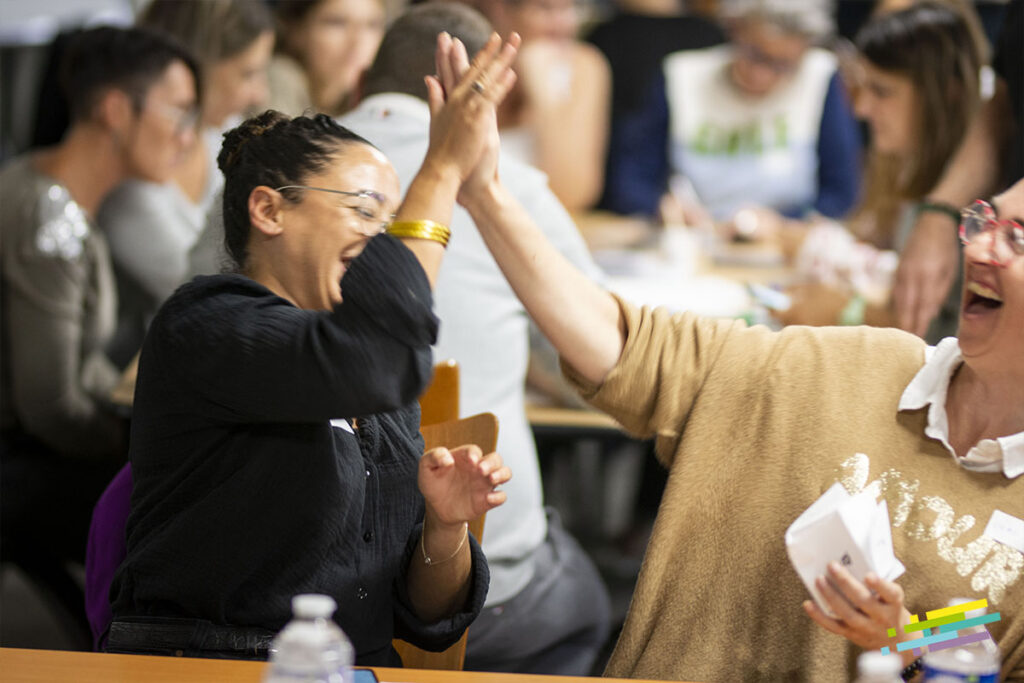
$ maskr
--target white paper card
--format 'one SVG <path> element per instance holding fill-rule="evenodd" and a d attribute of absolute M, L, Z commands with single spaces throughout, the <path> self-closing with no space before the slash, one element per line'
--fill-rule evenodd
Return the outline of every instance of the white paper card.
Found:
<path fill-rule="evenodd" d="M 1024 554 L 1024 521 L 1018 518 L 998 510 L 994 510 L 983 534 Z"/>
<path fill-rule="evenodd" d="M 331 419 L 330 423 L 332 427 L 337 427 L 351 434 L 355 434 L 354 430 L 347 420 L 342 418 Z"/>
<path fill-rule="evenodd" d="M 878 502 L 866 491 L 851 497 L 840 483 L 836 483 L 795 520 L 785 534 L 787 550 L 791 562 L 817 604 L 828 616 L 835 617 L 821 596 L 814 583 L 816 578 L 827 575 L 827 565 L 834 560 L 844 567 L 861 582 L 872 571 L 887 580 L 894 580 L 906 570 L 893 553 L 890 522 L 885 501 Z"/>

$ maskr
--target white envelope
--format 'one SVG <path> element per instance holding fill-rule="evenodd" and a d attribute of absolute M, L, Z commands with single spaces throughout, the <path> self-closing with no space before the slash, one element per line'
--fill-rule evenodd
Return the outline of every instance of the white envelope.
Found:
<path fill-rule="evenodd" d="M 873 571 L 884 579 L 893 580 L 904 572 L 905 568 L 895 556 L 892 545 L 891 530 L 886 501 L 878 502 L 866 491 L 851 497 L 840 483 L 836 483 L 795 520 L 785 534 L 787 550 L 791 562 L 817 604 L 828 615 L 835 618 L 815 586 L 814 581 L 818 576 L 826 576 L 828 563 L 835 561 L 842 565 L 858 580 L 863 581 L 866 574 Z"/>

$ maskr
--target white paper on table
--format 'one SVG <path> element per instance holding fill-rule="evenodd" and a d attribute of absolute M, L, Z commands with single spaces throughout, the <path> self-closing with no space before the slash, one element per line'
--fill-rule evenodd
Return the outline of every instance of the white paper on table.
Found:
<path fill-rule="evenodd" d="M 827 575 L 827 565 L 834 560 L 843 566 L 860 582 L 871 571 L 888 580 L 894 580 L 906 570 L 893 553 L 890 525 L 886 501 L 877 502 L 870 493 L 864 492 L 851 496 L 841 484 L 836 483 L 795 520 L 786 532 L 785 539 L 789 559 L 821 610 L 831 617 L 836 616 L 823 599 L 814 582 L 817 577 Z"/>

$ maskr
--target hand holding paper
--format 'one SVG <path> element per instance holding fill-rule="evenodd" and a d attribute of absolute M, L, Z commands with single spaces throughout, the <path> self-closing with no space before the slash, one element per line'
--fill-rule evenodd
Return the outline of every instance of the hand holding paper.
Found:
<path fill-rule="evenodd" d="M 808 616 L 828 631 L 841 635 L 865 650 L 871 650 L 893 645 L 898 642 L 921 637 L 921 632 L 906 633 L 901 627 L 909 623 L 911 615 L 904 605 L 904 594 L 902 588 L 894 582 L 884 580 L 870 572 L 862 583 L 836 563 L 830 563 L 826 576 L 819 577 L 816 582 L 818 590 L 827 604 L 837 616 L 831 619 L 811 600 L 804 601 L 803 607 Z M 905 665 L 914 659 L 912 649 L 902 653 Z M 898 634 L 894 638 L 888 637 L 889 628 L 894 628 Z"/>
<path fill-rule="evenodd" d="M 876 649 L 893 643 L 887 633 L 888 629 L 909 623 L 910 614 L 903 604 L 903 589 L 893 581 L 906 570 L 893 553 L 890 525 L 886 502 L 877 502 L 868 492 L 850 496 L 841 485 L 835 484 L 802 514 L 788 529 L 785 537 L 790 559 L 814 598 L 803 605 L 808 615 L 822 627 L 847 639 L 865 649 Z"/>
<path fill-rule="evenodd" d="M 893 553 L 889 518 L 885 500 L 879 503 L 866 491 L 851 497 L 838 482 L 830 488 L 791 525 L 785 535 L 786 546 L 791 562 L 822 611 L 833 619 L 837 616 L 823 599 L 814 579 L 825 575 L 829 562 L 839 562 L 857 581 L 862 581 L 870 571 L 891 582 L 906 570 Z"/>

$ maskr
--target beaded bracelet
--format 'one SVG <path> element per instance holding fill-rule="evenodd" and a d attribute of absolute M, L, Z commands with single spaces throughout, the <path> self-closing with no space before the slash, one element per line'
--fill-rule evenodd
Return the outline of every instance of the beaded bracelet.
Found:
<path fill-rule="evenodd" d="M 947 216 L 952 219 L 955 224 L 959 226 L 961 219 L 961 213 L 957 208 L 950 204 L 944 202 L 925 199 L 918 203 L 917 208 L 917 214 L 928 212 L 939 213 Z"/>
<path fill-rule="evenodd" d="M 392 223 L 387 227 L 386 232 L 391 235 L 398 238 L 409 238 L 433 240 L 446 247 L 451 235 L 451 231 L 448 227 L 436 222 L 428 220 L 415 220 L 413 221 L 397 221 Z"/>
<path fill-rule="evenodd" d="M 900 672 L 900 678 L 906 682 L 912 680 L 923 668 L 923 663 L 922 658 L 918 657 Z"/>
<path fill-rule="evenodd" d="M 421 529 L 421 550 L 425 564 L 429 566 L 444 563 L 454 558 L 460 552 L 468 537 L 468 523 L 464 523 L 464 534 L 459 544 L 454 552 L 448 557 L 442 560 L 435 560 L 428 556 L 425 547 L 425 543 L 424 539 L 425 535 L 425 523 L 422 531 Z"/>

